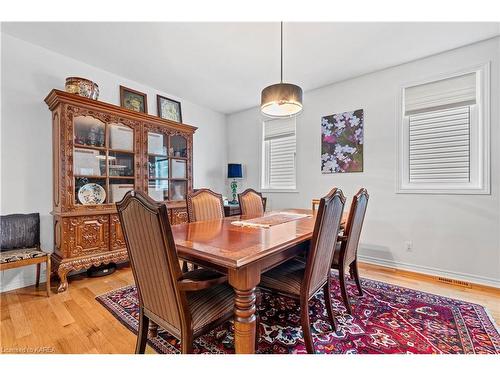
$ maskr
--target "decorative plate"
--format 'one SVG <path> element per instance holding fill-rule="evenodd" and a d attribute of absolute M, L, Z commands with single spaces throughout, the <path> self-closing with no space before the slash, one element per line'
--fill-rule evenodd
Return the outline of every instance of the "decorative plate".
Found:
<path fill-rule="evenodd" d="M 96 183 L 87 183 L 81 187 L 78 191 L 78 198 L 81 203 L 85 205 L 101 204 L 105 201 L 106 195 L 104 188 L 100 185 Z"/>

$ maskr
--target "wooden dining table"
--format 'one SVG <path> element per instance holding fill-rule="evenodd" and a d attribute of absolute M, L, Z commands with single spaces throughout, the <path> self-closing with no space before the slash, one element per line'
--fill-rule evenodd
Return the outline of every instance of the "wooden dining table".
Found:
<path fill-rule="evenodd" d="M 306 251 L 313 233 L 316 211 L 302 209 L 288 209 L 279 211 L 311 215 L 309 216 L 265 228 L 237 226 L 231 222 L 253 218 L 242 216 L 233 216 L 218 220 L 205 221 L 181 224 L 172 226 L 173 233 L 179 257 L 204 267 L 212 268 L 228 275 L 228 282 L 233 287 L 235 294 L 234 321 L 235 353 L 255 353 L 256 317 L 256 291 L 262 273 Z M 345 214 L 342 220 L 345 222 Z"/>

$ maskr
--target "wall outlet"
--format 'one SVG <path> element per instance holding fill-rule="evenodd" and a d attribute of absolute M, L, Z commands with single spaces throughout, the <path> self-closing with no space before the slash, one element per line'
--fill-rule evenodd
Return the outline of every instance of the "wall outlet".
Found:
<path fill-rule="evenodd" d="M 404 243 L 404 247 L 407 252 L 409 252 L 413 251 L 413 242 L 411 241 L 405 241 Z"/>

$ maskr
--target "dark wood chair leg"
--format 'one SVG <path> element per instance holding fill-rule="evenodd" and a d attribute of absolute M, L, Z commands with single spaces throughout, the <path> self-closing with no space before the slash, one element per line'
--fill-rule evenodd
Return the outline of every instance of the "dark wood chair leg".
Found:
<path fill-rule="evenodd" d="M 363 296 L 363 292 L 360 281 L 358 268 L 357 261 L 356 259 L 351 265 L 351 271 L 354 279 L 357 286 L 358 292 L 359 292 L 359 296 Z"/>
<path fill-rule="evenodd" d="M 37 263 L 36 266 L 36 287 L 38 287 L 40 282 L 41 265 L 41 263 Z"/>
<path fill-rule="evenodd" d="M 182 272 L 185 273 L 189 271 L 188 267 L 188 263 L 187 261 L 183 261 L 182 268 Z"/>
<path fill-rule="evenodd" d="M 146 346 L 148 334 L 149 321 L 149 317 L 145 316 L 142 308 L 140 308 L 139 317 L 139 321 L 138 334 L 135 353 L 138 354 L 144 354 Z"/>
<path fill-rule="evenodd" d="M 346 282 L 345 267 L 342 265 L 340 265 L 339 270 L 339 278 L 341 293 L 343 301 L 348 313 L 352 315 L 352 312 L 350 304 L 346 286 Z"/>
<path fill-rule="evenodd" d="M 331 288 L 330 277 L 327 283 L 323 288 L 323 289 L 325 304 L 329 319 L 333 329 L 333 331 L 337 331 L 333 309 L 331 293 Z"/>
<path fill-rule="evenodd" d="M 193 339 L 192 332 L 187 332 L 182 334 L 181 341 L 181 353 L 184 354 L 189 354 L 193 353 Z"/>
<path fill-rule="evenodd" d="M 151 320 L 149 321 L 148 330 L 148 336 L 151 338 L 156 338 L 158 334 L 158 328 L 159 328 L 157 324 Z"/>
<path fill-rule="evenodd" d="M 309 315 L 309 309 L 307 300 L 303 301 L 301 300 L 300 306 L 301 312 L 301 323 L 303 332 L 303 336 L 306 348 L 308 354 L 314 354 L 315 352 L 313 340 L 311 331 Z"/>
<path fill-rule="evenodd" d="M 47 258 L 46 265 L 46 287 L 47 297 L 50 297 L 51 281 L 51 255 L 49 254 Z"/>

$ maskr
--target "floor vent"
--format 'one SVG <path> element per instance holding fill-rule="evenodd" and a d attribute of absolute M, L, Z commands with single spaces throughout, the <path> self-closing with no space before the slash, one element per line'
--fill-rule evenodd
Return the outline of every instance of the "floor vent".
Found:
<path fill-rule="evenodd" d="M 470 288 L 472 288 L 472 286 L 469 282 L 465 281 L 458 280 L 442 277 L 437 277 L 438 281 L 449 284 L 465 287 Z"/>

